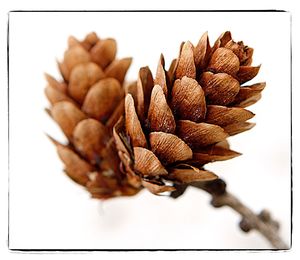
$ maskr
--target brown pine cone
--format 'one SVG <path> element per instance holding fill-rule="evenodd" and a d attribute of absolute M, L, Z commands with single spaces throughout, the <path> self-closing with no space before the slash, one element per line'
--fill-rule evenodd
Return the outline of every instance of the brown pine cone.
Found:
<path fill-rule="evenodd" d="M 218 178 L 215 174 L 202 168 L 206 163 L 234 158 L 240 154 L 230 149 L 226 137 L 251 129 L 255 125 L 246 121 L 255 115 L 244 108 L 254 103 L 260 99 L 265 83 L 259 83 L 248 86 L 240 86 L 255 77 L 261 66 L 251 67 L 253 49 L 240 42 L 236 43 L 232 40 L 230 32 L 225 32 L 218 38 L 213 47 L 210 46 L 207 32 L 203 35 L 195 48 L 189 41 L 181 44 L 179 58 L 173 61 L 168 71 L 165 70 L 164 58 L 161 54 L 157 69 L 156 76 L 153 80 L 151 71 L 146 67 L 140 69 L 136 86 L 129 89 L 125 101 L 125 118 L 121 118 L 113 129 L 119 156 L 123 164 L 123 170 L 127 175 L 130 183 L 136 187 L 144 186 L 154 194 L 175 190 L 175 186 L 201 181 L 209 181 Z"/>
<path fill-rule="evenodd" d="M 120 163 L 112 135 L 112 128 L 124 110 L 124 93 L 123 82 L 127 71 L 131 63 L 131 58 L 115 59 L 117 48 L 115 39 L 99 39 L 95 33 L 91 33 L 81 42 L 73 37 L 69 37 L 69 46 L 64 55 L 63 61 L 58 64 L 64 80 L 59 81 L 46 74 L 48 85 L 44 91 L 52 106 L 48 111 L 50 116 L 58 123 L 68 140 L 68 145 L 61 144 L 51 138 L 57 148 L 58 153 L 65 166 L 65 173 L 77 183 L 84 186 L 96 198 L 105 199 L 117 196 L 136 194 L 140 189 L 132 187 L 127 181 L 126 176 L 120 172 L 119 167 Z"/>

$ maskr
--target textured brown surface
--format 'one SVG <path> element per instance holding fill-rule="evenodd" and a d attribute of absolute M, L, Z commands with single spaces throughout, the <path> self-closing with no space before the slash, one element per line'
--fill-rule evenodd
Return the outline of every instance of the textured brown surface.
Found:
<path fill-rule="evenodd" d="M 253 49 L 240 42 L 235 42 L 232 38 L 230 32 L 225 32 L 216 41 L 211 48 L 209 41 L 208 34 L 204 33 L 195 47 L 190 41 L 181 43 L 179 57 L 171 62 L 170 68 L 166 71 L 164 56 L 160 55 L 155 77 L 147 67 L 140 68 L 136 85 L 131 85 L 126 97 L 125 106 L 125 124 L 120 121 L 115 133 L 125 173 L 138 184 L 139 183 L 155 194 L 170 190 L 170 183 L 177 187 L 183 184 L 213 180 L 218 176 L 204 169 L 206 163 L 231 159 L 241 154 L 231 150 L 227 141 L 228 137 L 251 129 L 255 124 L 246 122 L 255 115 L 245 108 L 259 100 L 266 83 L 259 83 L 249 86 L 242 86 L 245 82 L 255 77 L 260 67 L 251 67 Z M 159 169 L 164 169 L 163 174 L 159 173 Z"/>
<path fill-rule="evenodd" d="M 113 137 L 112 127 L 124 112 L 124 94 L 123 81 L 131 62 L 131 58 L 115 60 L 117 48 L 115 39 L 101 39 L 94 33 L 89 33 L 82 42 L 71 36 L 68 41 L 69 46 L 64 55 L 64 59 L 58 64 L 64 80 L 60 81 L 47 74 L 45 75 L 48 83 L 45 93 L 51 104 L 51 108 L 47 110 L 54 120 L 58 123 L 68 140 L 68 145 L 63 145 L 52 139 L 59 155 L 65 166 L 65 173 L 76 182 L 84 187 L 90 192 L 92 197 L 103 199 L 119 196 L 136 194 L 140 189 L 132 186 L 126 177 L 119 169 L 120 161 Z"/>
<path fill-rule="evenodd" d="M 173 59 L 167 71 L 164 56 L 160 55 L 155 77 L 147 66 L 140 68 L 136 82 L 124 83 L 124 78 L 132 60 L 131 58 L 116 59 L 117 45 L 115 39 L 101 39 L 94 33 L 90 33 L 82 42 L 71 36 L 68 41 L 69 47 L 65 53 L 64 58 L 58 65 L 64 80 L 60 81 L 46 74 L 48 85 L 44 91 L 52 106 L 47 111 L 59 125 L 69 141 L 68 145 L 61 145 L 54 141 L 58 149 L 59 154 L 66 166 L 66 173 L 74 180 L 87 188 L 94 197 L 103 199 L 122 195 L 132 195 L 145 187 L 155 194 L 166 191 L 173 191 L 178 185 L 217 179 L 216 175 L 204 169 L 206 163 L 231 159 L 241 154 L 231 150 L 226 138 L 251 129 L 255 124 L 247 121 L 255 115 L 245 108 L 260 100 L 265 83 L 260 83 L 244 86 L 244 83 L 255 77 L 261 66 L 251 66 L 253 50 L 242 42 L 234 42 L 229 31 L 224 33 L 211 45 L 206 31 L 195 46 L 189 41 L 181 43 L 178 58 Z"/>

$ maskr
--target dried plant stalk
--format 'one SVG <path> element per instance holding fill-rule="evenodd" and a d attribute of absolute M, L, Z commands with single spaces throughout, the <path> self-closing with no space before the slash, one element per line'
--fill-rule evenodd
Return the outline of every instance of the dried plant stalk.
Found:
<path fill-rule="evenodd" d="M 252 229 L 257 231 L 264 236 L 275 249 L 287 249 L 291 248 L 282 240 L 278 233 L 279 229 L 279 223 L 273 219 L 268 211 L 264 210 L 258 215 L 257 215 L 249 208 L 244 204 L 236 197 L 232 194 L 226 190 L 226 185 L 224 181 L 220 179 L 211 182 L 203 183 L 195 183 L 191 185 L 195 187 L 204 190 L 209 193 L 212 197 L 211 203 L 214 207 L 219 208 L 225 206 L 227 206 L 231 208 L 235 211 L 241 216 L 240 227 L 244 232 L 248 232 L 252 230 Z"/>

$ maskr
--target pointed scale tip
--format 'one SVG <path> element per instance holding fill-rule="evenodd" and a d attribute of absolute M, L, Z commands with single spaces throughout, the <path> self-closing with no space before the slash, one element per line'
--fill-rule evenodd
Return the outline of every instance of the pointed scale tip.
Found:
<path fill-rule="evenodd" d="M 116 78 L 122 85 L 124 80 L 124 79 L 129 68 L 132 62 L 132 58 L 131 57 L 127 57 L 119 60 L 114 60 L 106 67 L 105 71 L 104 71 L 107 77 L 111 77 Z"/>
<path fill-rule="evenodd" d="M 196 77 L 196 68 L 194 60 L 194 48 L 191 42 L 188 41 L 183 44 L 179 58 L 178 63 L 178 65 L 176 71 L 176 78 L 181 78 L 184 76 L 186 76 L 195 79 Z"/>
<path fill-rule="evenodd" d="M 103 69 L 104 69 L 108 66 L 115 60 L 117 49 L 117 44 L 115 40 L 113 39 L 107 39 L 99 41 L 91 48 L 90 53 L 92 61 L 96 63 Z"/>
<path fill-rule="evenodd" d="M 46 136 L 55 146 L 62 145 L 61 143 L 60 143 L 47 133 L 44 133 Z"/>
<path fill-rule="evenodd" d="M 131 94 L 127 94 L 125 100 L 125 121 L 126 131 L 130 137 L 132 142 L 133 147 L 134 146 L 145 147 L 146 149 L 147 145 L 147 142 L 141 126 L 141 124 L 139 120 L 135 109 L 134 102 L 133 98 Z"/>
<path fill-rule="evenodd" d="M 203 181 L 209 181 L 214 180 L 218 178 L 218 176 L 212 172 L 205 170 L 186 164 L 180 164 L 170 172 L 170 176 L 178 181 L 182 183 L 187 183 Z"/>
<path fill-rule="evenodd" d="M 155 176 L 160 175 L 164 175 L 168 174 L 168 173 L 159 160 L 153 152 L 147 149 L 140 147 L 134 147 L 134 153 L 135 163 L 134 167 L 137 172 L 143 175 Z"/>
<path fill-rule="evenodd" d="M 163 90 L 160 85 L 155 85 L 153 89 L 152 90 L 149 108 L 148 114 L 148 118 L 151 130 L 152 131 L 159 131 L 173 133 L 175 132 L 176 124 L 174 117 L 170 108 L 167 103 L 165 95 Z"/>

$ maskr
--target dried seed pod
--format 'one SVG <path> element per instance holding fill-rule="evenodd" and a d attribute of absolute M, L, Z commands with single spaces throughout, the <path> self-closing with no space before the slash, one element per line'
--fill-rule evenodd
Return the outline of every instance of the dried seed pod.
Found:
<path fill-rule="evenodd" d="M 212 55 L 208 66 L 208 70 L 210 70 L 214 72 L 215 73 L 226 73 L 233 76 L 239 71 L 240 63 L 238 58 L 234 53 L 234 52 L 228 49 L 224 48 L 218 48 Z"/>
<path fill-rule="evenodd" d="M 193 163 L 200 164 L 198 165 L 203 165 L 210 162 L 218 161 L 222 161 L 234 158 L 242 154 L 239 153 L 231 150 L 227 148 L 221 147 L 217 145 L 212 145 L 212 146 L 200 149 L 199 149 L 193 153 L 193 159 L 190 161 Z"/>
<path fill-rule="evenodd" d="M 66 168 L 65 171 L 68 176 L 87 189 L 91 194 L 93 198 L 106 199 L 118 196 L 131 196 L 140 191 L 141 181 L 139 177 L 132 172 L 130 178 L 121 172 L 121 156 L 124 163 L 130 162 L 133 157 L 133 150 L 126 154 L 125 150 L 130 149 L 129 144 L 121 151 L 116 149 L 112 129 L 124 111 L 124 90 L 120 83 L 124 80 L 125 74 L 132 60 L 128 58 L 115 61 L 116 49 L 116 42 L 112 39 L 100 39 L 93 31 L 81 41 L 70 35 L 68 41 L 68 50 L 64 53 L 64 58 L 58 65 L 64 81 L 59 81 L 47 74 L 45 76 L 49 86 L 45 89 L 45 93 L 52 106 L 50 109 L 46 109 L 47 113 L 54 118 L 60 126 L 68 139 L 68 146 L 63 146 L 52 140 L 58 148 L 58 152 Z M 125 133 L 113 133 L 121 141 Z M 116 78 L 107 78 L 108 75 Z M 130 171 L 128 166 L 125 171 Z M 117 146 L 121 147 L 122 143 Z"/>
<path fill-rule="evenodd" d="M 101 122 L 105 123 L 117 106 L 121 99 L 123 94 L 120 84 L 116 79 L 112 78 L 107 78 L 99 81 L 91 87 L 87 94 L 85 98 L 82 106 L 82 110 L 90 116 L 101 121 Z"/>
<path fill-rule="evenodd" d="M 192 151 L 186 143 L 175 135 L 167 133 L 161 132 L 151 132 L 149 137 L 152 152 L 153 150 L 154 154 L 156 154 L 163 164 L 170 164 L 179 161 L 183 161 L 192 158 Z"/>
<path fill-rule="evenodd" d="M 141 147 L 134 147 L 134 152 L 135 164 L 134 169 L 135 167 L 135 171 L 143 175 L 155 176 L 160 175 L 164 175 L 168 174 L 168 173 L 159 160 L 152 151 L 149 150 Z"/>
<path fill-rule="evenodd" d="M 113 39 L 107 39 L 99 41 L 92 47 L 90 51 L 91 55 L 91 60 L 96 63 L 103 69 L 104 69 L 115 59 L 117 50 L 117 45 L 115 40 Z"/>
<path fill-rule="evenodd" d="M 178 63 L 178 60 L 177 59 L 173 59 L 167 72 L 167 74 L 169 81 L 170 84 L 173 83 L 175 76 L 176 71 Z"/>
<path fill-rule="evenodd" d="M 196 68 L 198 68 L 201 70 L 202 70 L 206 67 L 211 53 L 211 49 L 208 36 L 208 34 L 207 32 L 203 34 L 194 50 L 194 57 Z"/>
<path fill-rule="evenodd" d="M 200 84 L 202 87 L 208 100 L 211 104 L 220 105 L 227 105 L 233 102 L 240 89 L 240 86 L 238 81 L 231 76 L 225 73 L 220 73 L 214 74 L 210 72 L 204 72 L 201 77 L 200 80 Z"/>
<path fill-rule="evenodd" d="M 237 123 L 225 126 L 224 128 L 225 132 L 229 134 L 230 136 L 238 134 L 251 129 L 255 126 L 255 123 L 245 122 L 241 122 Z"/>
<path fill-rule="evenodd" d="M 179 57 L 178 64 L 176 71 L 176 77 L 180 79 L 181 78 L 184 76 L 195 79 L 196 77 L 196 69 L 193 55 L 194 49 L 193 51 L 193 46 L 188 40 L 183 46 Z"/>
<path fill-rule="evenodd" d="M 262 82 L 264 83 L 260 83 L 254 84 L 250 86 L 245 86 L 241 88 L 240 89 L 238 94 L 237 94 L 233 103 L 233 105 L 239 107 L 243 107 L 243 108 L 251 105 L 257 102 L 261 97 L 261 93 L 265 87 L 266 85 L 266 83 Z"/>
<path fill-rule="evenodd" d="M 73 103 L 75 102 L 71 99 L 65 94 L 61 92 L 55 88 L 49 86 L 45 88 L 45 94 L 52 105 L 61 101 L 67 101 Z"/>
<path fill-rule="evenodd" d="M 78 64 L 80 65 L 75 66 L 70 75 L 69 85 L 68 90 L 70 96 L 77 101 L 77 102 L 82 103 L 91 86 L 95 84 L 98 81 L 105 78 L 105 75 L 101 68 L 96 64 L 91 62 L 87 62 L 89 63 Z"/>
<path fill-rule="evenodd" d="M 81 43 L 84 48 L 89 51 L 90 51 L 91 48 L 100 41 L 100 40 L 96 33 L 94 32 L 90 32 L 92 33 L 87 34 L 85 38 Z"/>
<path fill-rule="evenodd" d="M 86 119 L 86 115 L 78 108 L 73 104 L 71 102 L 65 101 L 60 101 L 62 102 L 55 103 L 51 109 L 51 114 L 53 118 L 59 125 L 65 134 L 68 139 L 72 139 L 72 137 L 73 131 L 75 127 L 81 120 Z"/>
<path fill-rule="evenodd" d="M 230 136 L 250 129 L 254 124 L 247 122 L 255 114 L 243 108 L 255 102 L 260 98 L 263 85 L 241 87 L 240 85 L 255 76 L 255 67 L 250 67 L 252 60 L 253 49 L 240 42 L 234 42 L 230 32 L 225 32 L 217 40 L 211 49 L 207 33 L 201 37 L 196 47 L 189 42 L 183 42 L 180 47 L 179 57 L 173 60 L 168 71 L 165 70 L 165 60 L 161 54 L 154 79 L 148 67 L 140 68 L 137 85 L 127 92 L 132 93 L 134 97 L 125 106 L 127 136 L 120 134 L 116 135 L 116 141 L 124 171 L 130 180 L 138 179 L 135 184 L 140 184 L 155 194 L 165 191 L 171 188 L 186 187 L 189 182 L 213 180 L 218 177 L 214 174 L 203 169 L 204 164 L 211 162 L 231 159 L 241 154 L 231 150 L 226 138 Z M 147 159 L 153 157 L 156 166 L 161 164 L 167 170 L 167 174 L 153 174 L 153 166 Z M 224 193 L 224 184 L 213 191 L 219 194 Z M 186 190 L 179 188 L 176 198 Z M 173 186 L 166 186 L 165 181 L 171 182 Z M 140 150 L 139 154 L 133 154 L 132 150 Z M 115 133 L 119 127 L 118 123 L 115 128 Z M 148 156 L 150 149 L 154 153 Z M 130 136 L 131 144 L 127 141 Z M 149 150 L 144 148 L 148 144 Z"/>
<path fill-rule="evenodd" d="M 59 82 L 48 77 L 51 88 L 46 90 L 47 95 L 54 107 L 52 113 L 60 123 L 70 142 L 71 151 L 90 166 L 94 164 L 97 170 L 87 174 L 89 181 L 81 181 L 95 198 L 106 198 L 138 192 L 142 186 L 147 188 L 154 194 L 175 189 L 179 184 L 186 185 L 191 182 L 212 180 L 218 176 L 202 168 L 204 164 L 218 160 L 226 160 L 240 155 L 230 149 L 227 137 L 250 129 L 254 125 L 246 121 L 255 115 L 242 108 L 254 103 L 260 98 L 263 84 L 241 87 L 240 85 L 251 79 L 258 73 L 259 67 L 251 67 L 253 49 L 240 42 L 234 42 L 229 31 L 225 32 L 217 40 L 211 49 L 207 33 L 202 36 L 195 48 L 189 41 L 181 44 L 179 57 L 173 61 L 166 73 L 164 56 L 161 55 L 154 80 L 151 71 L 146 67 L 140 70 L 137 82 L 123 89 L 119 83 L 123 83 L 125 74 L 131 62 L 130 58 L 115 60 L 116 47 L 114 39 L 102 40 L 92 33 L 81 42 L 74 38 L 69 39 L 70 50 L 66 52 L 64 61 L 59 64 L 65 82 Z M 67 112 L 60 113 L 56 106 L 64 101 L 70 104 Z M 125 119 L 116 120 L 125 112 Z M 173 186 L 166 185 L 166 181 L 171 182 Z M 115 77 L 113 81 L 104 77 Z M 121 160 L 121 168 L 116 167 Z M 82 118 L 78 115 L 78 111 L 83 114 Z M 110 137 L 113 133 L 115 142 Z M 126 92 L 126 100 L 122 101 Z M 98 122 L 100 119 L 105 125 Z M 110 138 L 105 139 L 105 134 Z M 92 68 L 86 69 L 93 64 Z"/>
<path fill-rule="evenodd" d="M 73 139 L 74 145 L 77 151 L 83 156 L 87 158 L 90 162 L 94 164 L 100 160 L 100 156 L 101 152 L 105 147 L 108 140 L 108 134 L 106 129 L 104 125 L 103 125 L 98 121 L 94 119 L 89 118 L 81 121 L 77 124 L 73 132 Z"/>
<path fill-rule="evenodd" d="M 115 60 L 105 69 L 105 73 L 106 77 L 111 77 L 116 79 L 121 83 L 119 84 L 123 84 L 124 79 L 128 69 L 129 69 L 130 66 L 132 61 L 132 58 L 124 58 L 120 60 Z"/>
<path fill-rule="evenodd" d="M 236 54 L 240 61 L 240 65 L 244 66 L 249 65 L 251 64 L 253 52 L 253 49 L 248 47 L 243 44 L 243 42 L 239 42 L 237 43 L 232 40 L 230 40 L 230 41 L 226 43 L 225 48 L 232 50 L 232 51 Z"/>
<path fill-rule="evenodd" d="M 201 121 L 205 118 L 206 110 L 206 105 L 205 96 L 204 92 L 201 87 L 196 80 L 184 76 L 181 80 L 177 79 L 174 84 L 172 91 L 172 105 L 174 113 L 181 119 L 185 119 L 190 120 L 197 122 Z"/>
<path fill-rule="evenodd" d="M 137 90 L 136 94 L 137 106 L 137 112 L 140 119 L 144 122 L 145 117 L 147 117 L 146 113 L 148 110 L 150 102 L 151 94 L 153 86 L 153 79 L 152 74 L 149 68 L 150 67 L 141 67 L 139 71 L 137 83 Z"/>
<path fill-rule="evenodd" d="M 175 132 L 176 124 L 172 112 L 167 103 L 163 90 L 159 85 L 155 85 L 152 91 L 150 104 L 148 112 L 148 119 L 151 131 L 160 131 L 168 133 L 173 133 Z"/>
<path fill-rule="evenodd" d="M 159 62 L 157 67 L 156 76 L 154 80 L 154 84 L 157 85 L 158 85 L 162 88 L 164 93 L 167 98 L 168 96 L 168 89 L 166 77 L 166 73 L 164 68 L 165 64 L 164 58 L 163 54 L 161 54 Z"/>
<path fill-rule="evenodd" d="M 134 105 L 134 101 L 131 95 L 129 93 L 126 97 L 125 102 L 125 120 L 126 128 L 127 132 L 131 139 L 133 146 L 146 147 L 147 147 L 147 144 L 146 139 L 137 116 Z"/>
<path fill-rule="evenodd" d="M 232 40 L 231 32 L 227 31 L 223 33 L 222 33 L 215 42 L 214 47 L 213 45 L 213 49 L 212 53 L 213 52 L 217 49 L 221 47 L 223 47 L 231 40 Z"/>
<path fill-rule="evenodd" d="M 229 108 L 222 106 L 212 105 L 208 105 L 207 108 L 206 121 L 207 123 L 217 125 L 222 127 L 224 126 L 246 121 L 251 118 L 255 116 L 253 113 L 245 109 L 241 108 L 237 108 L 233 107 L 234 108 Z"/>
<path fill-rule="evenodd" d="M 82 159 L 73 151 L 69 148 L 65 146 L 58 144 L 60 145 L 56 145 L 57 151 L 60 158 L 63 162 L 65 166 L 65 170 L 69 177 L 75 181 L 76 182 L 82 185 L 86 185 L 89 181 L 88 174 L 89 173 L 93 170 L 92 166 Z"/>
<path fill-rule="evenodd" d="M 206 170 L 202 170 L 190 165 L 186 164 L 181 164 L 176 166 L 176 168 L 173 168 L 169 175 L 170 177 L 180 181 L 183 183 L 189 183 L 199 181 L 210 181 L 218 178 L 218 176 L 211 172 Z"/>
<path fill-rule="evenodd" d="M 65 76 L 68 81 L 70 73 L 75 66 L 79 64 L 86 63 L 90 61 L 91 61 L 91 57 L 89 53 L 80 45 L 75 45 L 65 52 L 64 57 L 63 65 L 61 66 L 65 67 L 66 73 L 64 73 L 64 78 Z"/>
<path fill-rule="evenodd" d="M 44 74 L 47 81 L 50 86 L 55 89 L 62 93 L 66 94 L 67 92 L 67 84 L 64 82 L 60 82 L 55 79 L 55 78 L 50 75 L 46 73 Z"/>
<path fill-rule="evenodd" d="M 189 146 L 194 147 L 203 147 L 222 141 L 228 137 L 228 135 L 220 126 L 204 123 L 197 123 L 187 120 L 179 120 L 177 123 L 177 132 L 179 137 L 186 142 Z"/>
<path fill-rule="evenodd" d="M 260 69 L 260 66 L 253 67 L 251 66 L 241 66 L 238 71 L 237 76 L 236 76 L 240 83 L 241 84 L 242 84 L 254 78 L 258 73 Z"/>

